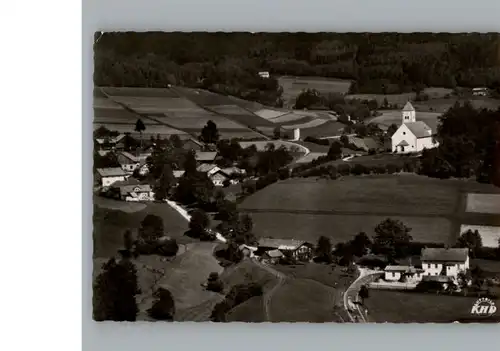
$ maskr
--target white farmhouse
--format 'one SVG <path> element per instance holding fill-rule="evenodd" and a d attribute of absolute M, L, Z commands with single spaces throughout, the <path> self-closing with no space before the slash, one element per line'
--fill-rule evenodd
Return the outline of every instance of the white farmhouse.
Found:
<path fill-rule="evenodd" d="M 424 149 L 428 149 L 436 147 L 439 145 L 434 139 L 432 130 L 425 122 L 416 120 L 416 111 L 412 105 L 408 100 L 402 111 L 402 124 L 392 136 L 391 138 L 392 148 L 392 152 L 403 153 L 421 152 Z"/>
<path fill-rule="evenodd" d="M 421 255 L 422 268 L 425 272 L 424 275 L 429 276 L 445 276 L 457 279 L 457 274 L 470 268 L 468 250 L 467 248 L 424 248 Z"/>
<path fill-rule="evenodd" d="M 124 181 L 127 179 L 127 175 L 123 169 L 119 167 L 116 167 L 112 168 L 101 168 L 97 169 L 97 179 L 102 187 L 107 187 L 118 181 Z"/>

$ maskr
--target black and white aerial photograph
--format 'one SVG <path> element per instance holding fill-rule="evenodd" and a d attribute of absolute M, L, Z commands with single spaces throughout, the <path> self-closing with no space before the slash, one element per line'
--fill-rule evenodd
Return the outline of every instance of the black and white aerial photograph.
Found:
<path fill-rule="evenodd" d="M 93 239 L 92 314 L 95 321 L 295 323 L 500 323 L 500 33 L 477 33 L 189 32 L 96 32 L 94 36 L 93 144 L 93 174 Z"/>

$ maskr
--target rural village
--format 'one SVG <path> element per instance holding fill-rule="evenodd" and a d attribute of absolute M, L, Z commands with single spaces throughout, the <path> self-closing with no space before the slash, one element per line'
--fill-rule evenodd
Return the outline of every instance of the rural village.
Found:
<path fill-rule="evenodd" d="M 147 321 L 401 323 L 500 322 L 500 311 L 472 315 L 476 301 L 500 305 L 500 73 L 491 55 L 500 50 L 498 35 L 471 37 L 459 34 L 438 36 L 423 34 L 300 34 L 258 33 L 105 33 L 95 45 L 93 231 L 94 251 L 94 320 Z"/>

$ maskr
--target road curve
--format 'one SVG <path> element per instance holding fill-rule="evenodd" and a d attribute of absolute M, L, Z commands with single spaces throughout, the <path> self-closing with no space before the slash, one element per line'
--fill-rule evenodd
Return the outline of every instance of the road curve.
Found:
<path fill-rule="evenodd" d="M 356 299 L 360 289 L 363 285 L 367 284 L 373 281 L 382 275 L 381 271 L 376 271 L 360 268 L 358 268 L 359 274 L 358 278 L 353 282 L 345 292 L 343 297 L 344 301 L 344 307 L 352 322 L 356 323 L 357 322 L 367 322 L 367 318 L 365 316 L 363 312 L 358 305 L 353 303 Z"/>

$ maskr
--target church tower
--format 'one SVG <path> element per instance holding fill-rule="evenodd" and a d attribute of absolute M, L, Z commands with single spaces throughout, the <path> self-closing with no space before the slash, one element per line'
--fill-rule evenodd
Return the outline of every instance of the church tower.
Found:
<path fill-rule="evenodd" d="M 409 100 L 404 107 L 402 111 L 402 123 L 409 123 L 416 122 L 416 112 Z"/>

